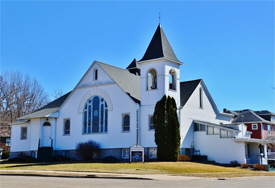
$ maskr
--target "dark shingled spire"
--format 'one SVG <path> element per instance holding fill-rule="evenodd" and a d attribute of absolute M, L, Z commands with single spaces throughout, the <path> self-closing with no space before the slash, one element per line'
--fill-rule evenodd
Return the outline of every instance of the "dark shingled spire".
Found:
<path fill-rule="evenodd" d="M 140 61 L 142 61 L 159 58 L 165 58 L 176 61 L 180 62 L 177 58 L 169 42 L 166 37 L 162 28 L 160 24 L 159 24 L 157 29 L 146 51 L 143 57 Z"/>

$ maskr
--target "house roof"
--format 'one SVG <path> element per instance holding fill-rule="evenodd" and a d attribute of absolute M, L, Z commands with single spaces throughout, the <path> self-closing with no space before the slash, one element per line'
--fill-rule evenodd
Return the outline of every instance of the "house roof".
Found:
<path fill-rule="evenodd" d="M 266 122 L 268 121 L 264 119 L 251 110 L 249 109 L 245 109 L 247 110 L 236 111 L 232 111 L 238 114 L 237 115 L 233 121 L 231 122 Z"/>
<path fill-rule="evenodd" d="M 165 34 L 160 24 L 159 24 L 151 41 L 143 57 L 140 61 L 142 61 L 160 58 L 165 58 L 179 62 L 180 62 L 177 58 L 168 40 L 167 39 Z"/>
<path fill-rule="evenodd" d="M 195 80 L 183 82 L 180 83 L 180 105 L 183 106 L 184 106 L 194 91 L 198 85 L 202 80 L 203 79 L 197 79 L 199 80 Z"/>
<path fill-rule="evenodd" d="M 23 116 L 18 118 L 18 120 L 24 119 L 28 119 L 42 117 L 47 117 L 55 112 L 57 112 L 59 108 L 67 98 L 71 92 L 68 92 L 68 93 L 53 101 L 39 109 L 30 114 Z"/>
<path fill-rule="evenodd" d="M 11 134 L 10 133 L 10 129 L 0 129 L 0 138 L 7 138 L 8 137 L 9 138 Z"/>
<path fill-rule="evenodd" d="M 132 74 L 126 69 L 122 69 L 117 67 L 102 63 L 97 61 L 98 65 L 117 83 L 122 89 L 125 92 L 137 103 L 140 103 L 140 76 L 133 74 Z"/>
<path fill-rule="evenodd" d="M 262 115 L 266 115 L 275 116 L 275 113 L 273 113 L 267 110 L 263 110 L 259 111 L 254 111 L 256 114 L 261 116 Z"/>

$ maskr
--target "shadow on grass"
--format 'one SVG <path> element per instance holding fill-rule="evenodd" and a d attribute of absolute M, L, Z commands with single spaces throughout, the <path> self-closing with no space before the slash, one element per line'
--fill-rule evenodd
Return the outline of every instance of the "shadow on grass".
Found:
<path fill-rule="evenodd" d="M 96 162 L 88 161 L 72 161 L 56 162 L 34 162 L 30 163 L 18 162 L 9 162 L 8 161 L 0 163 L 3 164 L 11 165 L 12 166 L 8 166 L 4 168 L 8 168 L 25 167 L 29 167 L 34 166 L 32 167 L 39 166 L 48 166 L 52 165 L 67 164 L 73 164 L 90 163 L 94 163 Z"/>

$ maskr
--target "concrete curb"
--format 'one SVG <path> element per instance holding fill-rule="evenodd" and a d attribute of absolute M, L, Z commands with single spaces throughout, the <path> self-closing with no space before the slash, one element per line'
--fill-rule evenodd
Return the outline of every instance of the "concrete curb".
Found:
<path fill-rule="evenodd" d="M 117 179 L 123 179 L 144 180 L 170 180 L 174 181 L 181 180 L 179 181 L 194 180 L 236 180 L 255 179 L 259 178 L 272 179 L 274 180 L 275 176 L 260 176 L 238 177 L 226 178 L 220 177 L 214 177 L 210 178 L 204 177 L 179 176 L 170 175 L 166 174 L 124 174 L 106 173 L 84 172 L 80 172 L 58 171 L 49 171 L 29 170 L 0 170 L 0 175 L 3 176 L 29 176 L 48 177 L 52 177 L 73 178 L 96 178 Z"/>
<path fill-rule="evenodd" d="M 168 175 L 164 174 L 122 174 L 106 173 L 102 173 L 82 172 L 77 172 L 57 171 L 44 171 L 24 170 L 0 170 L 0 175 L 3 176 L 31 176 L 50 177 L 54 177 L 75 178 L 99 178 L 120 179 L 126 179 L 147 180 L 193 180 L 204 179 L 206 178 L 197 177 L 177 176 Z"/>

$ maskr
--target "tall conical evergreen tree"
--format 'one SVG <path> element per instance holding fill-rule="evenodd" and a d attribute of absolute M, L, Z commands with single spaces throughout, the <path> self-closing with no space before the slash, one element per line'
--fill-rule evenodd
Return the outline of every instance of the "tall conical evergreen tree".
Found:
<path fill-rule="evenodd" d="M 169 161 L 177 161 L 178 159 L 179 150 L 180 144 L 180 138 L 179 123 L 177 113 L 177 109 L 176 104 L 174 98 L 172 98 L 169 96 L 167 100 L 167 121 L 168 119 L 167 126 L 167 133 L 169 149 Z"/>
<path fill-rule="evenodd" d="M 158 147 L 157 148 L 157 154 L 158 160 L 162 161 L 165 160 L 166 148 L 166 136 L 165 132 L 166 128 L 166 122 L 165 124 L 166 117 L 165 110 L 166 112 L 165 106 L 166 108 L 166 96 L 164 95 L 160 101 L 158 101 L 155 107 L 154 118 L 155 139 L 155 142 Z"/>
<path fill-rule="evenodd" d="M 155 135 L 155 141 L 157 145 L 157 151 L 158 160 L 161 161 L 176 161 L 178 160 L 178 156 L 180 143 L 180 139 L 179 124 L 177 114 L 177 109 L 176 104 L 174 99 L 169 96 L 168 97 L 168 98 L 164 95 L 162 99 L 158 101 L 155 107 L 154 117 Z"/>

